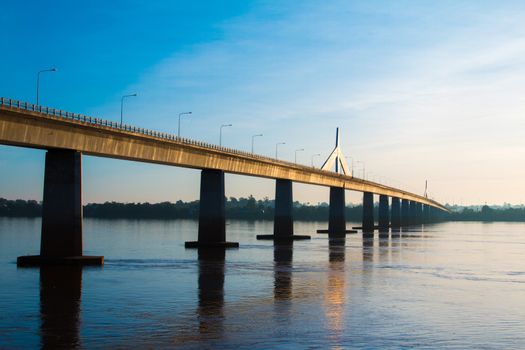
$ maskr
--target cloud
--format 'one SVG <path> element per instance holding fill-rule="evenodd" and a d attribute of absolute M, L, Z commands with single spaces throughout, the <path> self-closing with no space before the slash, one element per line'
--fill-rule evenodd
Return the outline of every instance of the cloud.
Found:
<path fill-rule="evenodd" d="M 179 112 L 191 110 L 193 116 L 183 119 L 183 136 L 218 143 L 219 125 L 226 122 L 235 125 L 224 132 L 226 146 L 249 150 L 252 134 L 263 133 L 264 137 L 257 140 L 257 152 L 273 156 L 276 142 L 286 140 L 286 146 L 281 148 L 282 156 L 291 161 L 295 149 L 306 148 L 302 161 L 309 164 L 311 154 L 321 153 L 326 157 L 333 146 L 335 126 L 343 129 L 343 146 L 347 154 L 366 163 L 366 168 L 378 176 L 400 180 L 419 189 L 426 178 L 433 178 L 433 193 L 444 200 L 462 190 L 465 198 L 476 198 L 483 190 L 489 201 L 521 201 L 512 190 L 488 189 L 479 181 L 473 187 L 467 179 L 494 175 L 499 171 L 488 164 L 496 164 L 507 169 L 509 183 L 522 181 L 522 133 L 524 129 L 525 5 L 511 1 L 494 3 L 473 1 L 379 1 L 365 2 L 333 1 L 304 1 L 300 2 L 258 2 L 249 13 L 217 24 L 218 34 L 211 40 L 185 47 L 145 70 L 138 81 L 127 87 L 126 91 L 139 91 L 140 101 L 129 101 L 133 108 L 129 115 L 131 123 L 164 131 L 176 132 L 176 117 Z M 254 186 L 237 181 L 238 192 L 253 193 Z M 109 114 L 110 106 L 97 106 L 98 114 Z M 326 200 L 317 192 L 311 202 Z"/>
<path fill-rule="evenodd" d="M 198 110 L 187 132 L 189 136 L 214 142 L 218 125 L 227 121 L 235 125 L 228 136 L 231 147 L 247 148 L 248 133 L 264 131 L 265 137 L 259 148 L 263 153 L 272 154 L 275 141 L 286 140 L 290 149 L 282 151 L 290 158 L 294 148 L 307 148 L 307 153 L 328 152 L 332 146 L 333 128 L 343 126 L 351 154 L 366 160 L 373 172 L 388 174 L 394 168 L 399 176 L 413 182 L 423 182 L 423 173 L 419 179 L 395 165 L 418 164 L 437 177 L 446 175 L 446 166 L 435 166 L 463 160 L 463 166 L 454 170 L 468 174 L 478 169 L 468 161 L 479 152 L 489 155 L 488 150 L 506 150 L 521 138 L 524 87 L 525 29 L 519 20 L 525 12 L 508 5 L 495 12 L 486 4 L 473 7 L 473 2 L 464 2 L 462 6 L 448 2 L 430 7 L 438 14 L 434 16 L 423 6 L 408 1 L 395 6 L 380 2 L 372 6 L 345 2 L 328 3 L 313 1 L 294 7 L 277 5 L 255 8 L 254 12 L 221 25 L 224 39 L 195 46 L 183 53 L 176 53 L 148 71 L 132 89 L 152 92 L 147 97 L 156 108 L 147 107 L 142 115 L 159 114 L 159 127 L 171 119 L 168 104 Z M 436 159 L 427 159 L 426 151 L 433 153 Z"/>

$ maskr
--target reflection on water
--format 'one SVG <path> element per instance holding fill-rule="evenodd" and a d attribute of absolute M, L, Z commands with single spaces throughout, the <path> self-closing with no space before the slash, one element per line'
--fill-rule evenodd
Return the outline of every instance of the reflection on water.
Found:
<path fill-rule="evenodd" d="M 374 238 L 372 237 L 367 237 L 363 236 L 362 244 L 363 248 L 362 250 L 363 262 L 373 262 L 374 258 Z"/>
<path fill-rule="evenodd" d="M 223 332 L 224 308 L 224 291 L 225 269 L 225 249 L 204 249 L 198 249 L 198 305 L 199 331 L 201 335 L 211 338 L 220 338 Z"/>
<path fill-rule="evenodd" d="M 292 270 L 293 248 L 293 243 L 285 244 L 287 243 L 276 243 L 274 247 L 274 299 L 282 301 L 290 300 L 292 296 Z"/>
<path fill-rule="evenodd" d="M 394 238 L 398 238 L 400 237 L 401 229 L 399 228 L 392 228 L 391 231 L 391 237 Z"/>
<path fill-rule="evenodd" d="M 74 266 L 47 266 L 40 268 L 40 310 L 41 324 L 40 328 L 41 340 L 41 348 L 46 349 L 68 349 L 80 347 L 79 331 L 80 325 L 80 311 L 82 280 L 82 268 Z"/>
<path fill-rule="evenodd" d="M 331 344 L 334 348 L 338 348 L 344 331 L 345 325 L 344 319 L 345 315 L 345 297 L 346 293 L 345 272 L 345 238 L 329 239 L 329 270 L 327 276 L 327 282 L 324 303 L 325 317 L 327 322 L 326 324 Z"/>
<path fill-rule="evenodd" d="M 185 250 L 183 241 L 195 239 L 197 223 L 190 221 L 157 222 L 85 220 L 85 253 L 105 255 L 107 259 L 104 268 L 47 267 L 40 269 L 20 269 L 16 267 L 16 256 L 38 252 L 40 223 L 36 221 L 0 219 L 0 348 L 104 348 L 264 349 L 269 348 L 525 348 L 525 224 L 452 223 L 411 227 L 391 232 L 390 237 L 350 235 L 340 240 L 330 240 L 324 235 L 313 235 L 312 241 L 281 245 L 257 241 L 254 235 L 272 230 L 272 222 L 230 222 L 227 238 L 242 243 L 239 250 Z M 296 223 L 297 233 L 312 234 L 324 223 Z"/>

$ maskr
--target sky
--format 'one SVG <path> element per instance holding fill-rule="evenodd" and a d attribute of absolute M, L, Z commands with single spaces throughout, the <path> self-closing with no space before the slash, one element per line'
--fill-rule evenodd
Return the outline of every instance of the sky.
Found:
<path fill-rule="evenodd" d="M 0 96 L 34 102 L 37 71 L 55 66 L 58 71 L 41 74 L 40 101 L 42 105 L 117 121 L 120 117 L 120 96 L 136 92 L 138 96 L 125 99 L 124 123 L 177 134 L 178 113 L 192 111 L 181 119 L 181 136 L 218 144 L 221 124 L 233 124 L 223 130 L 223 146 L 249 151 L 253 134 L 264 134 L 255 139 L 255 153 L 274 157 L 277 142 L 281 142 L 278 158 L 293 161 L 297 152 L 298 163 L 321 165 L 334 146 L 336 126 L 341 128 L 343 151 L 357 176 L 422 194 L 427 180 L 429 196 L 441 202 L 459 204 L 525 204 L 525 1 L 445 0 L 441 1 L 409 0 L 198 1 L 0 1 L 0 28 L 3 32 L 0 53 Z M 200 174 L 197 170 L 83 156 L 83 202 L 154 202 L 198 199 Z M 42 200 L 44 151 L 0 145 L 0 197 Z M 273 180 L 226 174 L 226 196 L 274 198 Z M 313 203 L 328 202 L 328 188 L 294 184 L 294 200 Z M 358 203 L 362 194 L 347 192 L 347 202 Z"/>

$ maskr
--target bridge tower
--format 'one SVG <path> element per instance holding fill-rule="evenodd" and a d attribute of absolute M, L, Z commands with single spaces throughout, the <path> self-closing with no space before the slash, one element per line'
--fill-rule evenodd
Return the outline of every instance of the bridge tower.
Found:
<path fill-rule="evenodd" d="M 345 203 L 345 189 L 341 187 L 336 187 L 332 186 L 330 189 L 329 220 L 328 234 L 330 238 L 344 237 L 347 233 L 346 226 L 346 217 L 345 212 L 346 208 Z M 339 128 L 336 128 L 336 140 L 334 149 L 322 166 L 320 170 L 333 171 L 349 176 L 353 176 L 347 165 L 346 161 L 341 149 L 340 144 L 341 138 Z"/>
<path fill-rule="evenodd" d="M 341 173 L 348 176 L 353 176 L 351 172 L 348 168 L 345 158 L 341 150 L 340 145 L 340 135 L 339 128 L 336 128 L 336 140 L 335 147 L 327 159 L 322 166 L 320 170 L 331 171 L 335 163 L 335 173 Z"/>

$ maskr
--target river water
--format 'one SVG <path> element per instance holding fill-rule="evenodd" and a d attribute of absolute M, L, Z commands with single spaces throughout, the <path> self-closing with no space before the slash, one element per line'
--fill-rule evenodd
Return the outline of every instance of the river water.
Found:
<path fill-rule="evenodd" d="M 229 221 L 227 228 L 227 240 L 240 242 L 240 249 L 209 253 L 184 249 L 184 241 L 196 239 L 197 223 L 193 221 L 84 220 L 84 249 L 86 255 L 105 255 L 105 266 L 95 268 L 16 268 L 16 256 L 38 253 L 40 241 L 40 219 L 0 219 L 0 348 L 101 348 L 275 349 L 316 348 L 330 349 L 415 348 L 464 348 L 525 349 L 525 223 L 445 223 L 412 228 L 387 239 L 364 240 L 360 234 L 348 235 L 346 241 L 329 242 L 326 235 L 315 234 L 316 229 L 328 227 L 326 222 L 295 222 L 296 234 L 312 234 L 312 240 L 295 242 L 293 246 L 274 246 L 270 241 L 256 241 L 255 234 L 272 233 L 272 222 Z"/>

